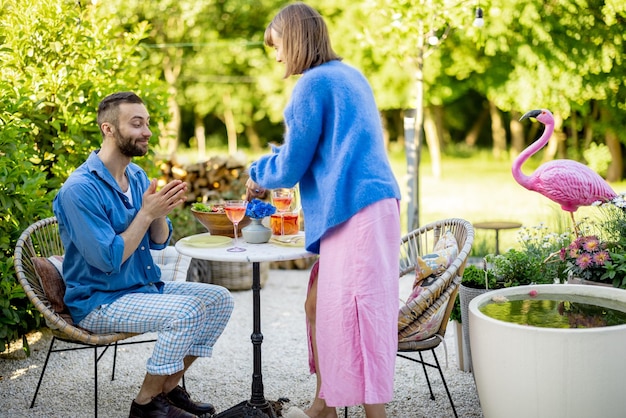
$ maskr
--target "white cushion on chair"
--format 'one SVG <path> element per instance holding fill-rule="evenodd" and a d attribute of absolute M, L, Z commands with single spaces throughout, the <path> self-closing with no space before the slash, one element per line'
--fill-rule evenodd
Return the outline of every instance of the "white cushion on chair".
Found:
<path fill-rule="evenodd" d="M 151 250 L 152 256 L 155 262 L 161 270 L 162 275 L 160 280 L 167 281 L 186 281 L 187 275 L 187 271 L 190 265 L 192 258 L 181 254 L 172 246 L 169 246 L 162 250 Z"/>

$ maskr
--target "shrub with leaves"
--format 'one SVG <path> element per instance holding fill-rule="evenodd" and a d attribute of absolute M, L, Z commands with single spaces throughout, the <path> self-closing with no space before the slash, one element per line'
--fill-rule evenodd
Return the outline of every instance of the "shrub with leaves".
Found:
<path fill-rule="evenodd" d="M 558 256 L 561 249 L 572 241 L 572 235 L 569 231 L 561 233 L 552 231 L 542 223 L 538 225 L 533 227 L 522 227 L 518 233 L 517 239 L 520 246 L 520 250 L 528 254 L 531 259 L 540 262 L 541 273 L 546 279 L 545 283 L 551 283 L 555 280 L 563 284 L 567 279 L 567 266 Z"/>
<path fill-rule="evenodd" d="M 526 285 L 534 283 L 553 283 L 554 278 L 546 278 L 542 273 L 542 268 L 543 260 L 535 257 L 530 253 L 513 249 L 511 249 L 504 253 L 496 255 L 490 254 L 485 257 L 490 265 L 489 267 L 493 272 L 498 280 L 504 287 L 508 287 Z"/>
<path fill-rule="evenodd" d="M 166 89 L 156 74 L 147 70 L 145 63 L 146 54 L 140 43 L 147 35 L 146 23 L 122 28 L 111 25 L 107 18 L 98 14 L 98 4 L 57 0 L 7 0 L 2 3 L 0 27 L 15 29 L 3 31 L 0 52 L 0 186 L 0 200 L 3 210 L 0 219 L 0 333 L 0 352 L 5 350 L 7 344 L 39 326 L 40 315 L 28 302 L 16 279 L 13 268 L 13 250 L 21 232 L 36 221 L 52 215 L 51 202 L 60 186 L 70 173 L 83 162 L 91 151 L 99 147 L 101 138 L 96 122 L 96 108 L 101 99 L 114 91 L 134 90 L 146 101 L 153 121 L 167 121 Z M 146 165 L 149 172 L 156 173 L 154 165 Z M 159 127 L 153 127 L 153 135 L 158 136 Z"/>

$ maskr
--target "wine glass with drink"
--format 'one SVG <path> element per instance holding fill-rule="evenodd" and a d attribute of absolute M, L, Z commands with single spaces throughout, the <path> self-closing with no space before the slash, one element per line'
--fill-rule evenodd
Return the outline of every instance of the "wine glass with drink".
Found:
<path fill-rule="evenodd" d="M 284 213 L 290 211 L 290 210 L 294 195 L 294 188 L 281 188 L 277 189 L 272 189 L 272 201 L 277 210 L 281 216 L 281 235 L 284 235 Z"/>
<path fill-rule="evenodd" d="M 244 217 L 246 212 L 246 208 L 248 203 L 246 200 L 230 200 L 225 202 L 224 209 L 229 220 L 233 223 L 234 231 L 234 238 L 235 242 L 233 247 L 227 249 L 227 251 L 234 252 L 239 252 L 246 251 L 246 249 L 238 246 L 238 224 Z"/>

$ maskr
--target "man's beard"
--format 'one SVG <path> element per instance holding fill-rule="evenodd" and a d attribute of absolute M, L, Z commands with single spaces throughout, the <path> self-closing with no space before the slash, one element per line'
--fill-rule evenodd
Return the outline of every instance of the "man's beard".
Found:
<path fill-rule="evenodd" d="M 120 151 L 124 156 L 131 157 L 138 157 L 143 156 L 147 153 L 147 149 L 145 149 L 136 145 L 134 140 L 132 137 L 128 137 L 122 136 L 117 128 L 114 134 L 118 147 Z"/>

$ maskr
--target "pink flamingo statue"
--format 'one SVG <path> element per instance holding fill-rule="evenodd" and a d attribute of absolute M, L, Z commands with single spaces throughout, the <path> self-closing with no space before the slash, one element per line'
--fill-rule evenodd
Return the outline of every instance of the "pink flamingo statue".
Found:
<path fill-rule="evenodd" d="M 520 121 L 529 118 L 534 118 L 545 125 L 545 129 L 541 137 L 523 151 L 515 160 L 512 166 L 512 174 L 515 180 L 526 189 L 540 193 L 560 205 L 563 210 L 569 212 L 577 235 L 579 235 L 577 226 L 574 217 L 574 213 L 580 206 L 588 206 L 598 201 L 606 202 L 618 196 L 603 178 L 587 166 L 576 161 L 562 159 L 550 161 L 543 164 L 528 176 L 521 172 L 521 167 L 527 159 L 547 144 L 554 130 L 554 118 L 550 111 L 546 109 L 529 111 L 521 117 Z"/>

